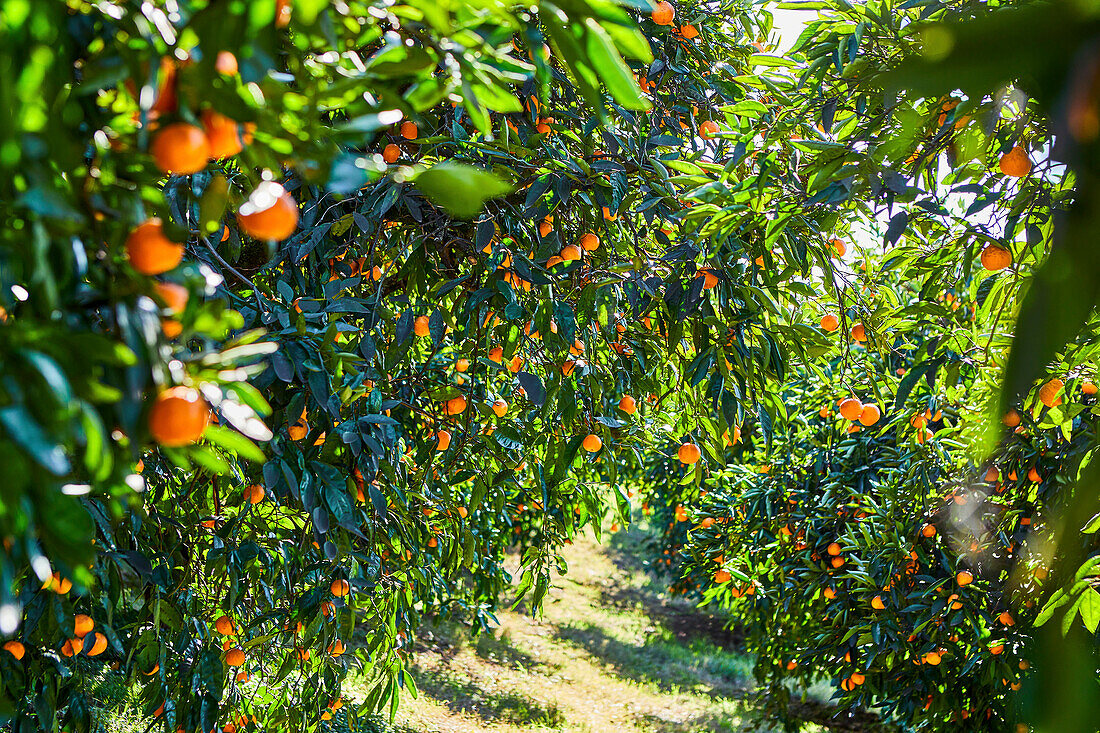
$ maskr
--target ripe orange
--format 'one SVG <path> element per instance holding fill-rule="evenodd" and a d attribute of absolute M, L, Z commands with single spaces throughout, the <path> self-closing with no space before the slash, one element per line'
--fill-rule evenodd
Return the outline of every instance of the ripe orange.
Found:
<path fill-rule="evenodd" d="M 564 376 L 570 376 L 574 372 L 577 362 L 571 359 L 565 361 L 562 365 L 561 369 Z"/>
<path fill-rule="evenodd" d="M 999 622 L 1006 626 L 1013 626 L 1015 622 L 1010 612 L 1008 611 L 1003 611 L 998 617 Z"/>
<path fill-rule="evenodd" d="M 984 481 L 991 483 L 995 483 L 1000 480 L 1000 475 L 999 470 L 996 466 L 991 466 L 987 471 L 984 476 Z"/>
<path fill-rule="evenodd" d="M 240 153 L 243 149 L 240 132 L 240 127 L 236 121 L 211 109 L 206 109 L 202 115 L 202 124 L 208 143 L 209 158 L 220 159 L 231 157 Z"/>
<path fill-rule="evenodd" d="M 235 635 L 235 629 L 232 621 L 227 615 L 221 615 L 215 622 L 215 630 L 224 636 L 231 636 Z"/>
<path fill-rule="evenodd" d="M 291 439 L 297 441 L 305 437 L 309 431 L 309 425 L 307 419 L 307 412 L 304 406 L 300 417 L 292 424 L 288 428 L 288 433 Z"/>
<path fill-rule="evenodd" d="M 684 38 L 689 40 L 697 37 L 699 33 L 696 27 L 690 24 L 686 24 L 680 27 L 680 33 Z"/>
<path fill-rule="evenodd" d="M 885 610 L 885 605 L 881 597 L 877 595 L 872 599 L 871 605 L 873 609 L 878 610 Z"/>
<path fill-rule="evenodd" d="M 877 423 L 881 417 L 880 409 L 875 404 L 865 404 L 862 408 L 859 418 L 860 423 L 865 426 L 871 426 Z"/>
<path fill-rule="evenodd" d="M 440 430 L 437 434 L 437 441 L 436 450 L 441 451 L 447 450 L 451 441 L 451 432 L 444 430 Z"/>
<path fill-rule="evenodd" d="M 1023 147 L 1019 146 L 1015 146 L 1000 158 L 999 166 L 1002 173 L 1011 177 L 1023 177 L 1028 175 L 1032 169 L 1032 164 Z"/>
<path fill-rule="evenodd" d="M 929 652 L 923 655 L 923 662 L 932 666 L 936 666 L 940 664 L 941 660 L 941 655 L 936 652 Z"/>
<path fill-rule="evenodd" d="M 154 292 L 165 305 L 174 313 L 180 313 L 185 309 L 189 298 L 189 292 L 187 288 L 176 283 L 166 282 L 157 282 L 154 286 Z"/>
<path fill-rule="evenodd" d="M 498 346 L 490 349 L 487 356 L 492 361 L 499 364 L 503 362 L 503 348 Z"/>
<path fill-rule="evenodd" d="M 222 51 L 217 54 L 215 62 L 215 69 L 217 72 L 227 76 L 236 76 L 239 72 L 239 67 L 237 59 L 234 54 L 228 51 Z"/>
<path fill-rule="evenodd" d="M 1097 394 L 1098 388 L 1096 384 L 1090 381 L 1085 381 L 1082 386 L 1082 393 L 1085 395 L 1092 395 Z"/>
<path fill-rule="evenodd" d="M 246 487 L 244 494 L 246 501 L 253 505 L 262 502 L 265 496 L 265 491 L 264 487 L 258 484 L 254 484 Z"/>
<path fill-rule="evenodd" d="M 829 240 L 832 246 L 836 257 L 843 257 L 846 253 L 847 250 L 845 242 L 839 239 L 833 239 Z"/>
<path fill-rule="evenodd" d="M 196 389 L 183 386 L 178 386 L 167 389 L 158 395 L 149 413 L 148 422 L 151 435 L 161 446 L 176 447 L 191 444 L 197 441 L 205 430 L 210 418 L 210 412 L 206 402 Z"/>
<path fill-rule="evenodd" d="M 922 528 L 922 535 L 926 538 L 931 538 L 935 536 L 937 532 L 935 526 L 930 523 L 926 523 Z"/>
<path fill-rule="evenodd" d="M 211 156 L 209 141 L 203 130 L 197 126 L 182 122 L 168 125 L 157 133 L 150 146 L 150 151 L 158 168 L 165 173 L 182 175 L 195 173 L 204 169 Z"/>
<path fill-rule="evenodd" d="M 655 8 L 651 13 L 651 17 L 654 23 L 658 25 L 667 26 L 671 24 L 675 15 L 675 8 L 668 2 L 664 0 L 658 2 Z"/>
<path fill-rule="evenodd" d="M 90 648 L 88 649 L 87 654 L 89 657 L 93 657 L 97 656 L 107 649 L 108 642 L 107 637 L 99 632 L 92 634 L 92 643 Z"/>
<path fill-rule="evenodd" d="M 165 236 L 160 218 L 151 218 L 136 227 L 128 236 L 125 245 L 128 258 L 135 270 L 144 275 L 157 275 L 168 271 L 176 267 L 184 256 L 184 246 L 170 240 Z"/>
<path fill-rule="evenodd" d="M 841 416 L 850 421 L 854 421 L 859 419 L 863 410 L 863 405 L 860 400 L 854 397 L 850 397 L 840 401 L 839 409 Z"/>
<path fill-rule="evenodd" d="M 1008 250 L 998 246 L 990 244 L 985 247 L 981 253 L 980 260 L 984 269 L 995 272 L 1010 267 L 1012 260 L 1011 254 Z"/>
<path fill-rule="evenodd" d="M 401 150 L 398 145 L 391 143 L 386 145 L 382 154 L 383 159 L 387 164 L 391 164 L 395 162 L 400 158 Z"/>
<path fill-rule="evenodd" d="M 225 659 L 228 666 L 233 667 L 238 667 L 243 665 L 245 661 L 245 652 L 237 646 L 227 651 Z"/>
<path fill-rule="evenodd" d="M 710 270 L 705 268 L 699 270 L 696 276 L 698 278 L 703 278 L 703 290 L 708 290 L 717 287 L 719 281 L 717 276 Z"/>
<path fill-rule="evenodd" d="M 850 332 L 851 337 L 854 341 L 862 343 L 862 342 L 866 341 L 866 333 L 865 326 L 861 323 L 857 323 L 852 328 Z"/>
<path fill-rule="evenodd" d="M 1002 418 L 1002 422 L 1006 427 L 1015 428 L 1020 424 L 1021 418 L 1018 412 L 1011 408 Z"/>
<path fill-rule="evenodd" d="M 1056 378 L 1045 383 L 1039 390 L 1039 397 L 1043 404 L 1048 407 L 1054 407 L 1062 404 L 1062 398 L 1060 394 L 1064 387 L 1064 382 L 1060 379 Z"/>
<path fill-rule="evenodd" d="M 12 640 L 7 642 L 3 645 L 3 649 L 9 652 L 17 661 L 22 659 L 25 654 L 25 647 L 20 641 Z"/>
<path fill-rule="evenodd" d="M 83 650 L 83 640 L 79 638 L 73 638 L 65 641 L 62 647 L 62 652 L 63 656 L 70 657 L 77 655 Z"/>
<path fill-rule="evenodd" d="M 714 581 L 719 584 L 729 582 L 732 576 L 728 571 L 720 569 L 714 573 Z"/>
<path fill-rule="evenodd" d="M 444 406 L 446 415 L 457 415 L 462 413 L 466 409 L 467 405 L 466 399 L 462 396 L 459 396 L 446 401 Z"/>
<path fill-rule="evenodd" d="M 587 452 L 594 453 L 600 450 L 602 446 L 602 440 L 598 435 L 590 434 L 582 440 L 582 446 Z"/>
<path fill-rule="evenodd" d="M 415 319 L 414 326 L 414 331 L 416 336 L 421 337 L 429 336 L 429 316 L 420 316 Z"/>
<path fill-rule="evenodd" d="M 973 582 L 974 578 L 973 574 L 968 571 L 959 571 L 956 576 L 956 582 L 961 587 L 965 587 Z"/>
<path fill-rule="evenodd" d="M 94 620 L 89 616 L 85 614 L 78 614 L 75 616 L 74 627 L 74 636 L 82 638 L 92 631 L 95 626 Z"/>
<path fill-rule="evenodd" d="M 618 405 L 619 409 L 628 414 L 635 414 L 637 409 L 636 399 L 629 395 L 625 395 L 620 400 Z"/>
<path fill-rule="evenodd" d="M 495 415 L 502 418 L 507 412 L 509 407 L 508 402 L 502 399 L 498 399 L 493 402 L 492 409 Z"/>
<path fill-rule="evenodd" d="M 280 184 L 273 181 L 263 181 L 256 187 L 238 211 L 238 221 L 241 229 L 247 234 L 257 239 L 284 240 L 293 233 L 298 223 L 299 213 L 295 199 Z"/>
<path fill-rule="evenodd" d="M 602 212 L 603 218 L 607 221 L 615 221 L 618 217 L 618 212 L 611 212 L 607 206 L 602 206 Z"/>
<path fill-rule="evenodd" d="M 1027 476 L 1028 476 L 1028 480 L 1034 483 L 1040 483 L 1042 480 L 1040 475 L 1035 467 L 1029 469 Z"/>
<path fill-rule="evenodd" d="M 833 314 L 826 314 L 821 318 L 820 325 L 821 329 L 830 333 L 836 331 L 839 326 L 839 320 L 837 316 Z"/>
<path fill-rule="evenodd" d="M 553 230 L 553 225 L 550 220 L 546 219 L 539 223 L 538 228 L 539 235 L 544 238 L 548 236 Z"/>
<path fill-rule="evenodd" d="M 328 646 L 327 650 L 330 655 L 334 657 L 337 657 L 343 654 L 345 650 L 345 646 L 341 640 L 337 640 Z"/>
<path fill-rule="evenodd" d="M 678 450 L 678 457 L 681 462 L 688 465 L 696 463 L 701 458 L 701 451 L 698 445 L 693 443 L 683 443 Z"/>
<path fill-rule="evenodd" d="M 838 543 L 834 542 L 830 543 L 826 549 L 828 554 L 832 556 L 838 556 L 841 551 L 841 547 Z"/>
<path fill-rule="evenodd" d="M 346 597 L 350 592 L 350 583 L 345 579 L 339 579 L 332 581 L 330 587 L 330 591 L 334 597 Z"/>
<path fill-rule="evenodd" d="M 563 261 L 573 261 L 581 259 L 581 249 L 575 245 L 567 245 L 561 250 L 560 255 Z"/>
<path fill-rule="evenodd" d="M 461 518 L 466 518 L 468 515 L 468 509 L 464 506 L 460 506 L 456 509 L 458 513 Z"/>
<path fill-rule="evenodd" d="M 600 244 L 599 236 L 591 233 L 586 233 L 580 238 L 579 243 L 581 248 L 586 251 L 594 251 L 599 248 Z"/>
<path fill-rule="evenodd" d="M 698 131 L 699 137 L 705 140 L 714 138 L 712 137 L 719 132 L 719 127 L 717 123 L 711 120 L 702 121 Z"/>
<path fill-rule="evenodd" d="M 415 122 L 411 121 L 404 121 L 400 128 L 400 133 L 406 140 L 415 140 L 418 136 L 418 128 Z"/>
<path fill-rule="evenodd" d="M 469 369 L 470 363 L 469 359 L 463 358 L 459 358 L 456 362 L 455 366 L 457 371 L 461 372 L 465 372 Z"/>

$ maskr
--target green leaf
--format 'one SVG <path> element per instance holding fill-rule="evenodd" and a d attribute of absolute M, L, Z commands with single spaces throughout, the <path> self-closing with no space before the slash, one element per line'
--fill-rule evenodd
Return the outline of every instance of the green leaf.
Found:
<path fill-rule="evenodd" d="M 491 172 L 473 166 L 451 162 L 444 162 L 436 165 L 417 176 L 414 184 L 426 197 L 456 217 L 468 219 L 473 217 L 481 211 L 485 201 L 510 193 L 513 187 Z"/>
<path fill-rule="evenodd" d="M 644 99 L 631 71 L 617 51 L 611 39 L 606 32 L 595 20 L 590 18 L 586 22 L 586 49 L 590 59 L 616 101 L 624 107 L 629 109 L 644 110 L 650 107 L 649 102 Z"/>
<path fill-rule="evenodd" d="M 235 453 L 241 457 L 254 462 L 262 463 L 265 459 L 263 451 L 244 435 L 225 427 L 217 425 L 208 425 L 203 435 L 206 440 L 224 449 Z"/>
<path fill-rule="evenodd" d="M 1095 633 L 1100 622 L 1100 593 L 1090 586 L 1085 589 L 1082 595 L 1080 606 L 1080 612 L 1083 623 L 1090 633 Z"/>

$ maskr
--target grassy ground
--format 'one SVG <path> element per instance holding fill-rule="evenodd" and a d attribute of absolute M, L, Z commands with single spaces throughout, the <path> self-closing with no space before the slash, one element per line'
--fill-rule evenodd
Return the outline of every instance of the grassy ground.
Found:
<path fill-rule="evenodd" d="M 547 597 L 544 616 L 537 619 L 519 612 L 501 612 L 499 629 L 474 640 L 453 626 L 425 627 L 411 662 L 422 695 L 416 700 L 405 697 L 395 725 L 403 733 L 436 733 L 554 731 L 683 733 L 709 731 L 742 731 L 751 727 L 752 709 L 745 696 L 751 688 L 751 660 L 737 651 L 721 620 L 699 612 L 688 604 L 667 599 L 630 550 L 643 539 L 639 530 L 615 535 L 602 546 L 587 536 L 565 550 L 569 570 Z"/>

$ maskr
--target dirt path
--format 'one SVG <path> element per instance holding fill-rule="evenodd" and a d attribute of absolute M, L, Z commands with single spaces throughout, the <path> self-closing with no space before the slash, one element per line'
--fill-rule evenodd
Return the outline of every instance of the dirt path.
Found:
<path fill-rule="evenodd" d="M 569 572 L 547 596 L 544 618 L 538 620 L 514 611 L 500 613 L 501 628 L 473 642 L 454 627 L 435 629 L 425 637 L 413 660 L 421 695 L 416 701 L 404 696 L 397 720 L 400 729 L 422 733 L 548 730 L 602 732 L 658 731 L 664 733 L 745 730 L 749 711 L 741 698 L 750 684 L 751 663 L 734 649 L 720 621 L 666 600 L 629 554 L 611 549 L 616 545 L 630 547 L 630 537 L 601 546 L 588 536 L 566 550 Z"/>

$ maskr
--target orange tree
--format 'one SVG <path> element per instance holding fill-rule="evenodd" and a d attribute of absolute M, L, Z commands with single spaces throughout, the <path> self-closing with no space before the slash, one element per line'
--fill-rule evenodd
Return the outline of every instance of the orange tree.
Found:
<path fill-rule="evenodd" d="M 845 703 L 873 704 L 920 727 L 1001 729 L 1020 701 L 1024 718 L 1054 730 L 1089 726 L 1096 668 L 1084 630 L 1096 632 L 1094 496 L 1089 458 L 1094 439 L 1095 281 L 1090 253 L 1096 97 L 1089 64 L 1095 18 L 1072 4 L 1006 10 L 991 2 L 903 8 L 837 3 L 809 23 L 788 60 L 791 80 L 771 85 L 753 101 L 721 109 L 733 156 L 725 178 L 699 192 L 722 211 L 774 201 L 758 220 L 780 265 L 797 261 L 789 237 L 831 223 L 824 233 L 859 254 L 845 266 L 815 274 L 798 320 L 837 341 L 826 360 L 799 367 L 802 388 L 776 392 L 771 403 L 786 405 L 742 424 L 741 438 L 755 443 L 707 458 L 713 474 L 669 462 L 656 467 L 647 506 L 657 508 L 665 535 L 659 559 L 673 565 L 686 542 L 689 574 L 675 589 L 702 587 L 707 597 L 733 604 L 756 635 L 762 677 L 774 681 L 789 673 L 832 676 Z M 1015 698 L 1024 647 L 1038 636 L 1035 686 Z M 687 402 L 699 438 L 719 435 L 703 403 Z M 1060 627 L 1074 641 L 1064 645 L 1034 630 L 1064 606 Z M 771 418 L 785 411 L 791 418 L 780 433 Z M 728 460 L 753 467 L 725 473 Z M 1040 595 L 1035 583 L 1052 572 Z"/>
<path fill-rule="evenodd" d="M 713 238 L 684 194 L 716 173 L 713 107 L 751 94 L 741 75 L 769 24 L 738 5 L 632 8 L 590 0 L 535 5 L 286 1 L 266 3 L 33 3 L 5 0 L 0 9 L 5 70 L 0 155 L 5 170 L 0 349 L 3 367 L 0 595 L 0 713 L 20 729 L 90 730 L 97 715 L 94 682 L 106 671 L 134 685 L 155 725 L 186 731 L 278 725 L 306 729 L 397 703 L 399 689 L 414 688 L 402 652 L 423 613 L 447 613 L 483 625 L 509 579 L 501 561 L 515 526 L 527 525 L 520 590 L 542 599 L 561 544 L 612 506 L 626 512 L 616 475 L 658 436 L 667 441 L 683 376 L 726 401 L 719 425 L 734 428 L 743 404 L 770 379 L 783 375 L 785 324 L 783 313 L 755 305 L 782 299 L 787 280 L 752 285 L 698 263 L 704 257 L 762 257 L 762 243 L 738 238 L 745 216 L 733 213 Z M 341 680 L 356 668 L 375 683 L 367 700 L 350 712 L 340 699 Z M 743 334 L 728 363 L 715 356 L 736 330 Z M 811 237 L 802 245 L 827 260 L 824 244 Z"/>

